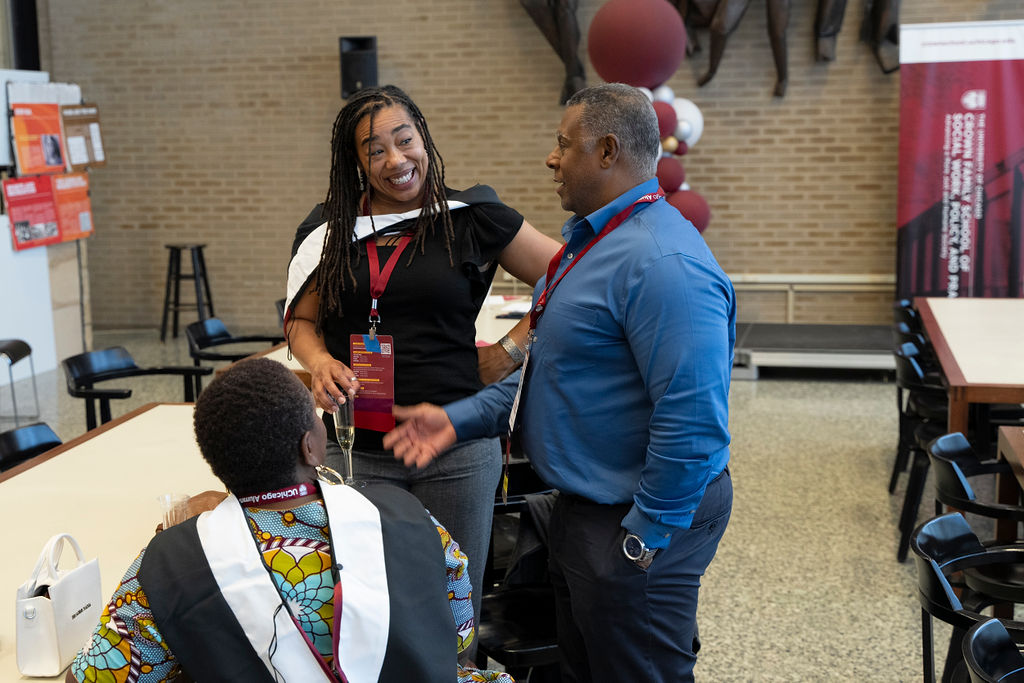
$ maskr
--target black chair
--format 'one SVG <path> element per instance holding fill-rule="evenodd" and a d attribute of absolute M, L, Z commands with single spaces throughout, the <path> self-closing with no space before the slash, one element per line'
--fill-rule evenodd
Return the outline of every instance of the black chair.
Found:
<path fill-rule="evenodd" d="M 912 545 L 917 569 L 922 621 L 922 644 L 923 678 L 926 683 L 935 681 L 932 619 L 936 618 L 951 625 L 953 630 L 948 649 L 942 680 L 963 679 L 963 671 L 966 667 L 962 658 L 961 644 L 966 631 L 974 625 L 989 618 L 980 611 L 1002 601 L 972 590 L 963 583 L 951 583 L 950 577 L 969 568 L 996 575 L 1002 568 L 1024 565 L 1024 544 L 985 547 L 979 540 L 960 513 L 951 513 L 924 522 L 913 532 Z M 1006 625 L 1016 641 L 1024 641 L 1024 622 L 1006 621 Z M 954 588 L 961 590 L 959 598 Z"/>
<path fill-rule="evenodd" d="M 939 374 L 926 372 L 920 364 L 919 350 L 915 343 L 905 342 L 894 349 L 897 389 L 897 400 L 899 415 L 899 431 L 897 452 L 889 484 L 889 492 L 894 493 L 899 474 L 905 470 L 914 449 L 914 431 L 919 424 L 924 421 L 944 422 L 948 411 L 948 398 Z"/>
<path fill-rule="evenodd" d="M 948 408 L 948 401 L 944 388 L 929 382 L 915 357 L 916 352 L 906 344 L 894 352 L 897 383 L 907 394 L 905 405 L 899 416 L 900 439 L 889 486 L 890 493 L 894 492 L 898 474 L 906 468 L 907 460 L 913 456 L 898 527 L 900 535 L 897 552 L 897 561 L 904 562 L 908 552 L 911 534 L 916 524 L 930 463 L 926 448 L 937 438 L 946 433 L 946 419 Z"/>
<path fill-rule="evenodd" d="M 276 335 L 249 335 L 235 336 L 229 333 L 222 321 L 217 318 L 208 318 L 188 325 L 185 331 L 188 342 L 190 355 L 196 367 L 200 367 L 202 361 L 237 361 L 252 355 L 253 351 L 249 350 L 213 350 L 233 344 L 264 342 L 274 345 L 284 341 L 284 337 Z M 197 392 L 201 390 L 201 380 L 198 376 L 195 383 Z"/>
<path fill-rule="evenodd" d="M 1024 683 L 1024 658 L 1009 632 L 999 619 L 994 618 L 976 624 L 968 630 L 962 645 L 963 654 L 972 683 Z"/>
<path fill-rule="evenodd" d="M 27 460 L 62 444 L 61 440 L 46 423 L 35 423 L 0 433 L 0 471 L 5 471 Z"/>
<path fill-rule="evenodd" d="M 518 537 L 517 544 L 524 542 L 519 526 L 525 524 L 543 525 L 543 515 L 532 515 L 530 511 L 545 508 L 543 497 L 553 495 L 552 490 L 538 477 L 526 458 L 516 457 L 509 462 L 509 487 L 507 501 L 502 500 L 500 483 L 496 492 L 492 538 L 485 566 L 477 640 L 480 653 L 503 665 L 508 673 L 518 680 L 542 682 L 559 680 L 557 635 L 554 592 L 546 573 L 547 554 L 543 547 L 527 549 L 515 548 L 513 553 L 501 553 L 498 546 L 509 546 L 509 539 L 502 537 L 502 530 L 514 529 Z M 495 559 L 496 554 L 511 554 L 510 565 L 498 566 L 503 564 Z M 514 519 L 518 522 L 510 527 L 501 522 Z"/>
<path fill-rule="evenodd" d="M 116 346 L 87 352 L 64 359 L 62 363 L 66 378 L 68 391 L 71 396 L 85 399 L 87 431 L 97 427 L 95 404 L 99 401 L 100 413 L 100 425 L 111 420 L 110 401 L 116 399 L 128 399 L 132 394 L 131 389 L 94 389 L 96 383 L 117 379 L 151 375 L 177 375 L 183 377 L 184 401 L 193 402 L 198 391 L 199 376 L 211 374 L 213 370 L 208 367 L 186 367 L 175 366 L 139 367 L 125 347 Z"/>
<path fill-rule="evenodd" d="M 479 652 L 504 666 L 505 670 L 518 681 L 558 680 L 558 652 L 554 594 L 550 584 L 498 589 L 481 597 L 481 620 L 477 636 Z"/>
<path fill-rule="evenodd" d="M 1024 520 L 1024 507 L 978 500 L 969 482 L 969 477 L 999 474 L 1011 474 L 1011 468 L 1007 463 L 995 460 L 981 461 L 974 456 L 973 450 L 960 433 L 953 433 L 937 439 L 929 448 L 932 463 L 936 501 L 962 512 L 974 514 L 1003 522 L 1011 522 L 1015 526 Z M 996 570 L 968 568 L 964 570 L 963 581 L 969 588 L 1004 602 L 1024 602 L 1024 565 L 1001 567 Z"/>
<path fill-rule="evenodd" d="M 923 326 L 918 313 L 910 299 L 902 299 L 894 302 L 893 307 L 893 324 L 905 323 L 913 332 L 923 332 Z"/>
<path fill-rule="evenodd" d="M 936 501 L 958 510 L 996 519 L 1010 519 L 1024 522 L 1024 507 L 1004 504 L 993 501 L 979 501 L 969 482 L 969 478 L 986 475 L 1012 474 L 1012 469 L 1007 462 L 994 459 L 982 460 L 962 433 L 956 432 L 937 437 L 928 447 L 934 477 Z"/>

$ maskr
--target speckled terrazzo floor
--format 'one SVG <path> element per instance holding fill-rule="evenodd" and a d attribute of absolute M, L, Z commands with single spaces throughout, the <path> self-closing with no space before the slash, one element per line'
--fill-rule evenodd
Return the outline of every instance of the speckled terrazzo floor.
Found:
<path fill-rule="evenodd" d="M 698 679 L 712 681 L 911 681 L 921 679 L 920 624 L 915 571 L 912 560 L 902 565 L 895 561 L 896 527 L 906 476 L 902 476 L 895 496 L 886 493 L 896 435 L 895 387 L 876 374 L 818 379 L 805 372 L 799 381 L 781 378 L 733 382 L 731 394 L 732 472 L 735 493 L 733 515 L 716 558 L 706 575 L 698 614 L 703 646 L 696 671 Z M 937 633 L 940 667 L 949 633 L 939 627 Z"/>
<path fill-rule="evenodd" d="M 736 494 L 732 519 L 703 586 L 699 616 L 703 645 L 696 671 L 699 681 L 913 681 L 921 679 L 920 621 L 913 561 L 900 565 L 895 561 L 896 525 L 907 475 L 901 476 L 895 496 L 886 492 L 896 437 L 895 386 L 878 373 L 836 375 L 804 371 L 798 376 L 775 373 L 755 381 L 733 381 L 731 394 L 732 474 Z M 141 364 L 190 364 L 184 338 L 160 344 L 156 330 L 96 332 L 94 348 L 122 343 Z M 65 441 L 85 431 L 82 401 L 68 397 L 62 375 L 51 371 L 38 377 L 43 417 Z M 149 401 L 181 401 L 181 381 L 174 377 L 132 379 L 133 398 L 113 403 L 115 417 Z M 936 666 L 940 672 L 949 630 L 938 624 Z M 925 519 L 931 511 L 929 486 L 919 519 Z M 26 380 L 18 385 L 19 396 L 29 397 L 32 387 Z M 0 419 L 0 430 L 13 428 L 13 420 Z"/>

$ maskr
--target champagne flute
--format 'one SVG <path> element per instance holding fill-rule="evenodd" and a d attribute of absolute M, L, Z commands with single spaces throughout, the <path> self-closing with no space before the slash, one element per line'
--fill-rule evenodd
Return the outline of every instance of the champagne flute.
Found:
<path fill-rule="evenodd" d="M 347 397 L 343 403 L 336 403 L 338 409 L 333 415 L 335 430 L 338 442 L 344 454 L 344 466 L 343 479 L 346 484 L 352 485 L 354 476 L 352 458 L 352 451 L 354 440 L 354 411 L 353 407 L 354 401 L 352 397 Z"/>

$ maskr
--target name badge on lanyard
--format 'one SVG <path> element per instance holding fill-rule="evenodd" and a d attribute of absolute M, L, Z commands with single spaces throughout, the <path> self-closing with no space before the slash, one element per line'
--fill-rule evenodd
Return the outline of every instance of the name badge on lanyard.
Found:
<path fill-rule="evenodd" d="M 388 259 L 383 270 L 379 266 L 376 243 L 371 238 L 366 244 L 370 282 L 371 306 L 369 318 L 370 327 L 367 335 L 350 334 L 350 366 L 360 383 L 360 391 L 354 400 L 353 407 L 355 427 L 382 432 L 390 431 L 397 425 L 391 411 L 395 400 L 395 370 L 394 363 L 395 351 L 392 335 L 377 335 L 377 325 L 381 320 L 378 304 L 401 254 L 410 242 L 412 237 L 406 235 L 399 240 L 394 251 Z"/>
<path fill-rule="evenodd" d="M 391 409 L 394 404 L 394 341 L 390 335 L 377 335 L 377 324 L 381 322 L 381 315 L 377 307 L 400 255 L 413 239 L 408 235 L 401 238 L 382 270 L 377 255 L 377 244 L 372 237 L 367 243 L 367 258 L 370 268 L 370 333 L 363 335 L 352 335 L 348 338 L 349 366 L 359 382 L 359 392 L 352 405 L 356 428 L 384 432 L 392 430 L 395 424 Z"/>
<path fill-rule="evenodd" d="M 350 366 L 360 383 L 360 391 L 354 400 L 353 409 L 356 428 L 385 432 L 394 428 L 396 423 L 392 414 L 395 397 L 394 345 L 391 335 L 367 335 L 352 334 L 350 338 Z"/>

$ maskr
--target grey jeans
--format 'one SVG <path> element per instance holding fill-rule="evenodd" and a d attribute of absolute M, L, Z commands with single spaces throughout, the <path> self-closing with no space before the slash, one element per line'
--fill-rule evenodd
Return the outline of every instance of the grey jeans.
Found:
<path fill-rule="evenodd" d="M 479 624 L 481 589 L 483 571 L 489 545 L 495 493 L 502 467 L 500 444 L 497 438 L 473 440 L 454 446 L 422 470 L 407 467 L 390 452 L 353 450 L 353 470 L 356 481 L 368 480 L 392 484 L 411 492 L 448 531 L 469 559 L 469 573 L 473 591 L 472 600 L 475 622 Z M 342 450 L 334 441 L 328 439 L 326 464 L 340 472 L 344 471 Z M 471 659 L 475 656 L 476 640 L 466 652 Z"/>

